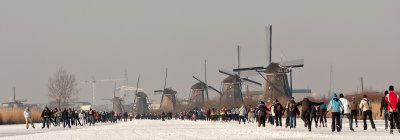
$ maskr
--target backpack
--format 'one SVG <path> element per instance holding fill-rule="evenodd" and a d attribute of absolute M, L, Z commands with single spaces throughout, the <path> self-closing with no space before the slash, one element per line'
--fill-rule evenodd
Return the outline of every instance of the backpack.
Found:
<path fill-rule="evenodd" d="M 289 111 L 295 111 L 295 107 L 294 103 L 289 103 Z"/>
<path fill-rule="evenodd" d="M 321 104 L 321 110 L 327 110 L 327 108 L 325 104 Z"/>

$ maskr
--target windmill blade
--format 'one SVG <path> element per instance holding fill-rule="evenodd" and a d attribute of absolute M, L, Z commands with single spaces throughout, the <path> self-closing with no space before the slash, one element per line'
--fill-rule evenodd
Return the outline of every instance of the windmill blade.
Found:
<path fill-rule="evenodd" d="M 114 90 L 114 98 L 115 96 L 116 87 L 116 83 L 115 81 Z"/>
<path fill-rule="evenodd" d="M 244 85 L 246 85 L 254 88 L 258 88 L 258 89 L 262 88 L 262 84 L 261 86 L 260 83 L 256 82 L 258 83 L 249 82 L 251 81 L 242 80 L 242 82 L 240 82 Z"/>
<path fill-rule="evenodd" d="M 263 67 L 250 67 L 248 68 L 243 68 L 237 69 L 233 69 L 233 72 L 240 72 L 241 76 L 241 77 L 254 76 L 258 75 L 260 71 L 261 72 L 265 72 L 265 68 Z"/>
<path fill-rule="evenodd" d="M 213 90 L 219 94 L 221 96 L 222 96 L 222 92 L 219 91 L 215 88 L 211 86 L 206 86 L 209 88 Z"/>
<path fill-rule="evenodd" d="M 164 85 L 163 90 L 165 90 L 167 82 L 168 70 L 168 68 L 166 68 L 166 72 Z"/>
<path fill-rule="evenodd" d="M 226 72 L 228 71 L 222 70 L 220 68 L 219 72 L 225 74 L 229 76 L 233 76 L 233 77 L 237 75 L 230 72 Z"/>
<path fill-rule="evenodd" d="M 247 78 L 241 78 L 242 82 L 249 82 L 254 84 L 257 85 L 261 86 L 262 84 L 258 82 L 251 80 Z"/>
<path fill-rule="evenodd" d="M 163 90 L 156 90 L 153 92 L 158 93 L 163 92 Z"/>
<path fill-rule="evenodd" d="M 261 66 L 259 67 L 255 67 L 241 68 L 233 69 L 234 72 L 238 72 L 241 71 L 239 72 L 246 71 L 260 71 L 265 70 L 265 68 Z"/>
<path fill-rule="evenodd" d="M 297 60 L 283 61 L 281 62 L 281 66 L 287 67 L 290 68 L 304 67 L 304 59 L 295 59 Z"/>
<path fill-rule="evenodd" d="M 104 100 L 111 101 L 112 102 L 114 100 L 110 99 L 101 99 Z"/>
<path fill-rule="evenodd" d="M 162 96 L 160 104 L 160 109 L 162 106 L 164 96 L 164 94 L 162 94 Z"/>
<path fill-rule="evenodd" d="M 193 77 L 193 78 L 200 82 L 204 84 L 209 88 L 213 90 L 219 94 L 220 95 L 222 95 L 222 93 L 215 88 L 206 84 L 206 83 L 194 76 Z"/>
<path fill-rule="evenodd" d="M 136 100 L 136 97 L 138 92 L 140 79 L 140 75 L 139 73 L 137 84 L 135 93 L 134 102 L 133 104 L 135 104 Z"/>
<path fill-rule="evenodd" d="M 164 86 L 162 92 L 163 92 L 160 105 L 160 109 L 162 107 L 164 95 L 164 92 L 166 88 L 167 79 L 168 73 L 168 68 L 166 68 L 166 73 L 165 77 Z"/>
<path fill-rule="evenodd" d="M 192 76 L 193 78 L 202 83 L 205 84 L 205 82 L 204 82 L 196 77 L 194 76 Z M 207 85 L 208 84 L 206 84 L 206 85 Z"/>

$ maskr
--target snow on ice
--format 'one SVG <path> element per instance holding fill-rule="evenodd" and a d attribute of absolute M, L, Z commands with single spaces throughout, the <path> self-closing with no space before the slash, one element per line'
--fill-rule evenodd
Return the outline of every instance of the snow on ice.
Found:
<path fill-rule="evenodd" d="M 313 128 L 311 133 L 304 127 L 304 123 L 299 118 L 297 121 L 297 128 L 293 129 L 276 127 L 267 124 L 265 128 L 261 128 L 257 127 L 256 123 L 252 123 L 244 125 L 239 125 L 236 121 L 232 122 L 183 121 L 179 120 L 167 120 L 163 122 L 160 120 L 134 120 L 126 123 L 120 122 L 117 124 L 98 124 L 94 127 L 86 126 L 80 126 L 69 129 L 49 127 L 51 129 L 41 129 L 41 124 L 36 124 L 36 129 L 31 129 L 26 130 L 24 124 L 14 125 L 0 125 L 0 140 L 34 140 L 38 139 L 43 140 L 79 140 L 77 139 L 87 140 L 94 139 L 99 140 L 122 139 L 136 139 L 140 140 L 151 139 L 156 139 L 165 140 L 172 139 L 176 140 L 199 139 L 314 139 L 323 140 L 332 139 L 341 140 L 350 139 L 355 140 L 359 139 L 365 140 L 372 139 L 376 140 L 387 139 L 400 139 L 400 135 L 396 130 L 392 136 L 384 128 L 384 122 L 380 120 L 375 121 L 378 131 L 375 131 L 369 127 L 367 131 L 362 130 L 362 121 L 359 121 L 358 128 L 354 128 L 356 132 L 350 132 L 346 117 L 343 126 L 344 128 L 342 132 L 331 132 L 330 125 L 330 121 L 328 121 L 329 128 Z"/>

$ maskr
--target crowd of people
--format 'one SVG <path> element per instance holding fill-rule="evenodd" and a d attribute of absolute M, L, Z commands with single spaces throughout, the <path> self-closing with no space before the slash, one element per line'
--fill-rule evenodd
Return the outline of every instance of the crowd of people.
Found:
<path fill-rule="evenodd" d="M 119 121 L 127 122 L 128 118 L 132 121 L 132 119 L 167 120 L 175 119 L 176 120 L 190 120 L 195 121 L 199 120 L 216 122 L 217 121 L 227 122 L 236 121 L 240 124 L 246 124 L 246 121 L 252 123 L 258 123 L 258 127 L 265 127 L 266 123 L 276 127 L 280 127 L 284 126 L 291 129 L 296 128 L 296 117 L 299 116 L 304 122 L 304 127 L 311 131 L 313 121 L 315 127 L 328 127 L 326 116 L 331 111 L 331 128 L 332 132 L 340 132 L 343 128 L 342 123 L 345 116 L 349 121 L 349 129 L 354 132 L 353 123 L 358 127 L 357 116 L 361 115 L 363 122 L 363 129 L 367 131 L 367 118 L 369 119 L 372 129 L 376 130 L 372 115 L 372 108 L 370 99 L 364 94 L 362 101 L 356 101 L 354 97 L 349 101 L 345 98 L 343 92 L 339 96 L 335 93 L 330 101 L 326 105 L 324 101 L 316 102 L 311 101 L 306 97 L 301 102 L 296 103 L 293 97 L 283 106 L 278 99 L 272 101 L 268 101 L 266 105 L 263 101 L 259 101 L 256 107 L 249 105 L 246 107 L 243 105 L 232 108 L 220 108 L 200 109 L 196 108 L 186 111 L 174 113 L 170 112 L 163 112 L 159 114 L 154 113 L 142 114 L 125 113 L 105 112 L 97 112 L 91 109 L 87 111 L 83 110 L 79 112 L 73 109 L 65 109 L 61 110 L 56 108 L 51 110 L 46 107 L 43 111 L 41 115 L 43 122 L 43 128 L 53 125 L 55 127 L 61 127 L 61 123 L 64 128 L 73 126 L 94 125 L 97 123 L 116 123 Z M 394 129 L 400 130 L 399 116 L 400 112 L 400 98 L 394 91 L 394 87 L 390 85 L 389 91 L 385 91 L 385 95 L 382 98 L 380 110 L 380 116 L 384 115 L 385 121 L 385 128 L 392 134 Z M 33 128 L 35 128 L 31 118 L 31 113 L 28 108 L 24 111 L 24 115 L 26 122 L 26 129 L 28 129 L 30 123 Z M 282 119 L 286 112 L 286 117 L 283 124 Z M 299 109 L 301 105 L 301 110 Z"/>

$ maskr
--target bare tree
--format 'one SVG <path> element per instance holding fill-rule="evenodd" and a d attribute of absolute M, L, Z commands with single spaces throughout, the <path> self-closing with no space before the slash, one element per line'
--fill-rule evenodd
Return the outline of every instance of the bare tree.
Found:
<path fill-rule="evenodd" d="M 54 75 L 54 76 L 49 78 L 47 88 L 48 86 L 48 95 L 49 97 L 54 99 L 56 104 L 59 108 L 64 107 L 62 108 L 66 107 L 71 98 L 78 93 L 76 80 L 75 75 L 67 72 L 65 68 L 60 68 Z"/>

